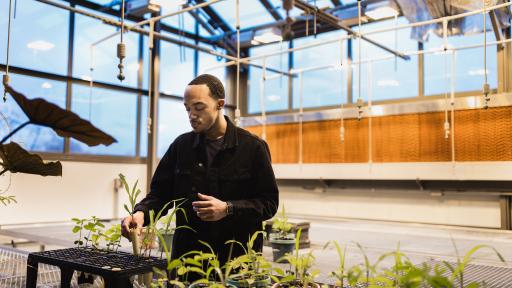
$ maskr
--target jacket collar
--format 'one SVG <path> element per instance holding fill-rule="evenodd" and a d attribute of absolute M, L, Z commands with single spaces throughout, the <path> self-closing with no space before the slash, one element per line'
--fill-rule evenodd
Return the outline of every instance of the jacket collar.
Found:
<path fill-rule="evenodd" d="M 227 123 L 226 131 L 224 135 L 224 143 L 221 149 L 225 149 L 232 148 L 238 145 L 238 139 L 237 134 L 236 127 L 228 117 L 224 115 L 224 117 Z M 193 148 L 198 148 L 199 144 L 203 143 L 205 138 L 205 134 L 203 133 L 197 133 L 196 132 L 195 137 L 193 144 Z"/>

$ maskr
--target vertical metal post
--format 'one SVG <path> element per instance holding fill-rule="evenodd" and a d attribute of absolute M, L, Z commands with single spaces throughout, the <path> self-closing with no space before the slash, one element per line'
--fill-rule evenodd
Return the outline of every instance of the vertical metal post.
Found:
<path fill-rule="evenodd" d="M 347 60 L 346 64 L 347 82 L 347 104 L 349 104 L 353 103 L 353 71 L 352 62 L 353 64 L 352 58 L 353 56 L 352 51 L 353 47 L 353 43 L 352 39 L 347 39 Z"/>
<path fill-rule="evenodd" d="M 72 83 L 71 79 L 73 75 L 73 69 L 74 41 L 75 19 L 75 12 L 69 12 L 69 20 L 68 43 L 68 60 L 67 73 L 68 79 L 66 85 L 67 85 L 66 94 L 66 99 L 65 104 L 66 110 L 71 111 L 72 93 Z M 70 137 L 64 137 L 64 155 L 70 154 Z M 72 4 L 70 5 L 73 7 L 76 5 Z"/>
<path fill-rule="evenodd" d="M 293 81 L 294 77 L 290 76 L 288 76 L 288 111 L 291 112 L 293 111 L 293 90 L 294 92 L 293 85 Z M 292 70 L 294 66 L 294 52 L 289 52 L 288 55 L 288 72 Z M 294 47 L 293 40 L 289 40 L 289 47 L 287 48 L 291 49 Z"/>
<path fill-rule="evenodd" d="M 150 192 L 151 179 L 157 164 L 157 143 L 158 121 L 158 111 L 159 89 L 159 71 L 160 67 L 159 63 L 160 45 L 160 40 L 154 37 L 153 38 L 153 49 L 151 55 L 151 68 L 149 72 L 150 78 L 149 85 L 151 85 L 151 95 L 149 95 L 149 108 L 148 115 L 152 120 L 148 134 L 147 172 L 146 194 Z M 157 22 L 155 22 L 154 29 L 155 33 L 160 31 L 160 21 Z M 151 15 L 153 17 L 160 16 L 162 12 L 158 12 Z"/>
<path fill-rule="evenodd" d="M 142 134 L 141 132 L 142 122 L 141 124 L 142 118 L 141 120 L 142 112 L 142 98 L 143 96 L 141 92 L 139 92 L 143 90 L 143 67 L 144 63 L 143 59 L 144 49 L 144 36 L 139 34 L 138 55 L 138 63 L 137 86 L 139 90 L 137 94 L 136 127 L 136 159 L 140 159 L 141 152 L 141 148 L 140 146 Z"/>

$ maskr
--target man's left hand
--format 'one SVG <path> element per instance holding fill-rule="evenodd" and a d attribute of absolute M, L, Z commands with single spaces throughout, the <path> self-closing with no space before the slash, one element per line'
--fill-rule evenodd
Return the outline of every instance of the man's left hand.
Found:
<path fill-rule="evenodd" d="M 198 197 L 200 201 L 194 201 L 192 204 L 194 210 L 199 218 L 204 221 L 217 221 L 227 216 L 227 203 L 216 198 L 211 196 L 205 195 L 198 193 Z"/>

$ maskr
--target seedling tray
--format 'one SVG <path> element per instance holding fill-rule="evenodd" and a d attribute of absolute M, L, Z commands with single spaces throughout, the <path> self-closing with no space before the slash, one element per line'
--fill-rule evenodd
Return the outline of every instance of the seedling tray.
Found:
<path fill-rule="evenodd" d="M 105 287 L 109 288 L 126 287 L 133 287 L 129 279 L 132 276 L 152 272 L 154 267 L 165 269 L 167 265 L 166 259 L 162 259 L 155 257 L 143 257 L 124 252 L 108 252 L 84 248 L 70 248 L 40 252 L 30 253 L 27 260 L 27 288 L 36 288 L 38 264 L 43 263 L 59 267 L 61 271 L 61 288 L 69 287 L 74 271 L 79 271 L 97 275 L 103 277 L 105 283 Z"/>

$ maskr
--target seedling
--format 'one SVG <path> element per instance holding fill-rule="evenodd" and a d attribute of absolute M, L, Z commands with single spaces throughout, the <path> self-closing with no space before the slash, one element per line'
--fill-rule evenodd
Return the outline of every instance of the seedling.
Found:
<path fill-rule="evenodd" d="M 292 226 L 292 224 L 288 223 L 288 218 L 286 215 L 285 211 L 285 207 L 283 205 L 281 212 L 278 217 L 273 218 L 272 230 L 276 232 L 277 233 L 273 233 L 269 236 L 272 238 L 279 239 L 290 239 L 290 233 Z"/>
<path fill-rule="evenodd" d="M 274 268 L 275 272 L 282 277 L 279 282 L 290 286 L 294 286 L 299 285 L 307 288 L 310 283 L 314 283 L 314 279 L 319 275 L 319 270 L 312 270 L 315 263 L 315 258 L 311 250 L 307 254 L 299 255 L 300 236 L 301 236 L 302 229 L 299 229 L 295 237 L 295 253 L 288 253 L 276 262 L 288 261 L 290 266 L 288 271 L 284 272 L 281 268 Z"/>

